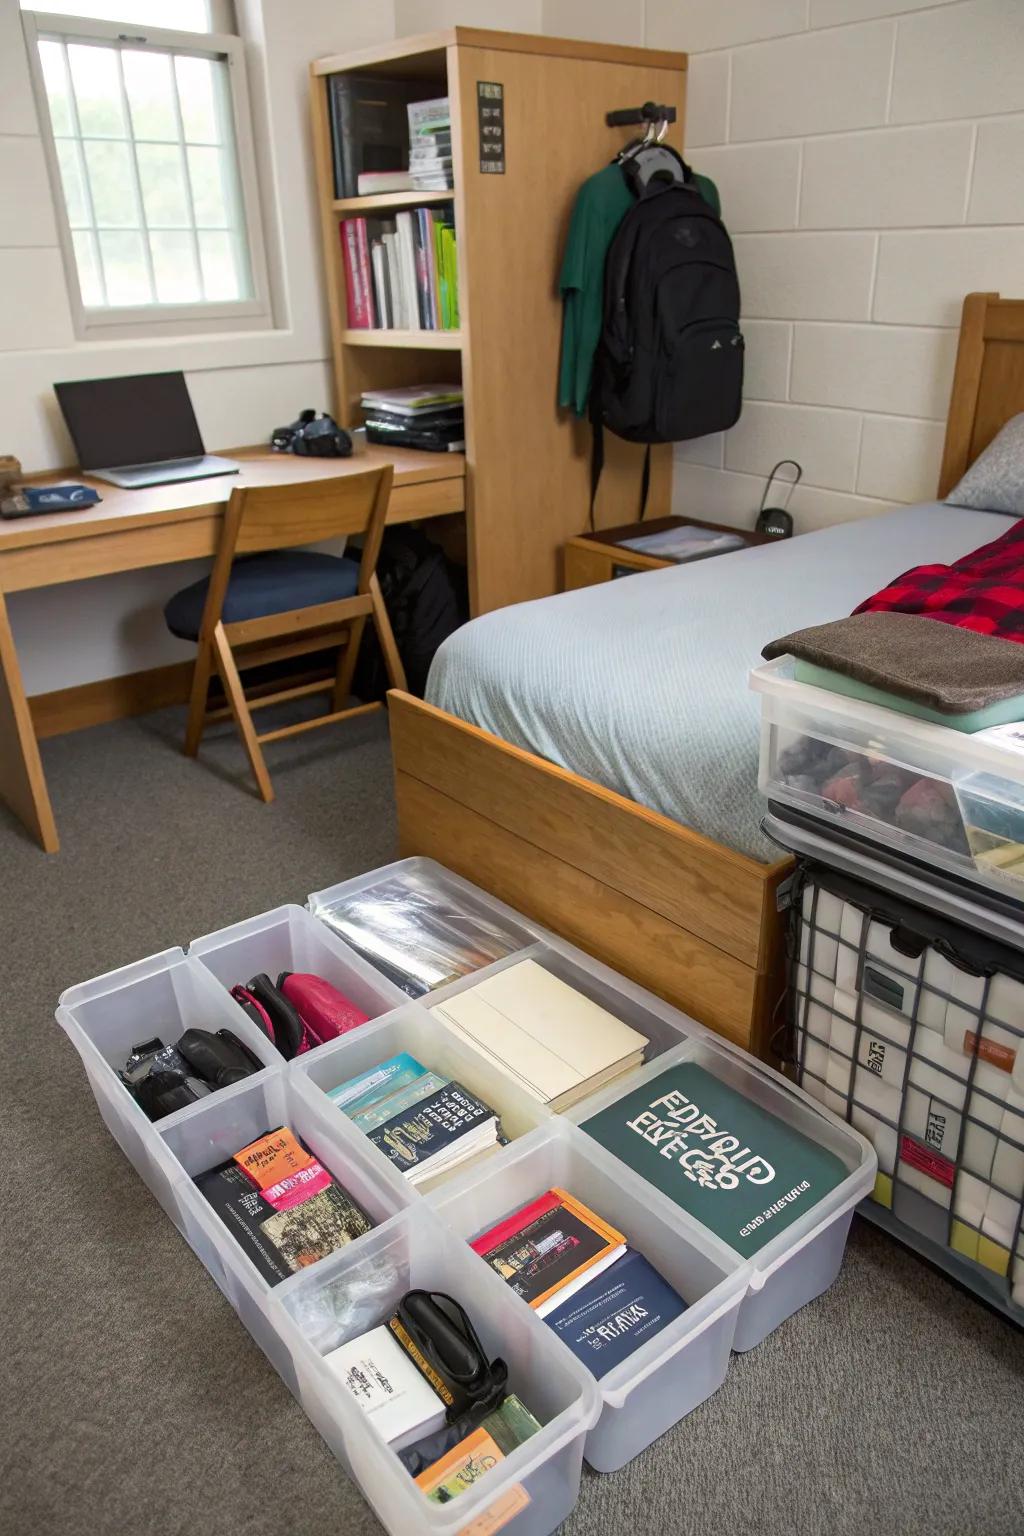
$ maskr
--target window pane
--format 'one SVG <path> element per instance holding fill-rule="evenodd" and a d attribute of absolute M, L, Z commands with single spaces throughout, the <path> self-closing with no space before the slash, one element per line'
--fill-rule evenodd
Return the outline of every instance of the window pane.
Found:
<path fill-rule="evenodd" d="M 47 9 L 62 15 L 167 27 L 191 31 L 210 31 L 210 17 L 208 0 L 174 0 L 173 6 L 166 0 L 54 0 Z M 40 10 L 45 8 L 40 0 L 21 0 L 21 10 Z"/>
<path fill-rule="evenodd" d="M 95 235 L 87 231 L 77 231 L 72 235 L 81 293 L 82 303 L 87 307 L 97 307 L 105 304 Z"/>
<path fill-rule="evenodd" d="M 209 60 L 179 55 L 174 62 L 186 140 L 195 143 L 219 143 L 222 139 L 218 116 L 214 72 L 226 70 L 226 65 Z"/>
<path fill-rule="evenodd" d="M 65 135 L 73 132 L 73 121 L 70 104 L 70 93 L 63 45 L 57 42 L 42 40 L 39 44 L 39 53 L 54 135 Z"/>
<path fill-rule="evenodd" d="M 234 241 L 229 234 L 218 232 L 201 231 L 198 236 L 205 294 L 206 300 L 237 300 L 246 296 L 244 292 L 235 258 Z"/>
<path fill-rule="evenodd" d="M 198 302 L 203 298 L 197 269 L 192 234 L 185 231 L 165 231 L 151 233 L 150 242 L 158 303 L 177 303 Z"/>
<path fill-rule="evenodd" d="M 228 228 L 233 221 L 231 217 L 222 151 L 215 148 L 190 146 L 188 150 L 189 169 L 195 213 L 197 227 Z"/>
<path fill-rule="evenodd" d="M 95 218 L 98 227 L 138 227 L 141 222 L 137 208 L 128 147 L 126 143 L 97 141 L 85 142 L 84 150 Z"/>
<path fill-rule="evenodd" d="M 67 50 L 78 113 L 80 131 L 84 137 L 123 138 L 128 134 L 122 108 L 122 97 L 116 49 L 91 45 L 69 44 Z"/>
<path fill-rule="evenodd" d="M 70 226 L 73 230 L 90 225 L 91 221 L 86 193 L 84 169 L 81 157 L 81 148 L 77 141 L 70 139 L 57 139 L 55 143 L 61 175 L 62 187 Z"/>
<path fill-rule="evenodd" d="M 172 64 L 169 55 L 132 49 L 121 53 L 134 137 L 143 140 L 177 141 L 179 136 L 173 96 Z"/>
<path fill-rule="evenodd" d="M 139 144 L 136 149 L 147 224 L 154 228 L 183 229 L 191 226 L 191 218 L 181 152 L 177 145 L 157 145 Z"/>
<path fill-rule="evenodd" d="M 152 303 L 152 298 L 142 236 L 138 231 L 106 231 L 98 236 L 106 284 L 108 305 L 134 305 Z"/>

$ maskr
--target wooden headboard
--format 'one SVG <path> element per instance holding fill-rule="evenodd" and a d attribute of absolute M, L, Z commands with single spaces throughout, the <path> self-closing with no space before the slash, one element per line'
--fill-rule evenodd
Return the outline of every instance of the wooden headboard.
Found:
<path fill-rule="evenodd" d="M 970 293 L 964 300 L 959 342 L 937 496 L 944 498 L 1009 418 L 1024 410 L 1024 300 L 1007 300 L 994 293 Z"/>

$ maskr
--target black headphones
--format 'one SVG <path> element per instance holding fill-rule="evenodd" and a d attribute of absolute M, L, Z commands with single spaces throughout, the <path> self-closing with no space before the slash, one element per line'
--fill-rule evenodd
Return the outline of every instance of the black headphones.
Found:
<path fill-rule="evenodd" d="M 325 413 L 320 415 L 313 409 L 304 409 L 296 421 L 287 426 L 274 429 L 270 445 L 277 451 L 284 452 L 289 451 L 301 456 L 347 457 L 352 455 L 352 441 L 350 435 L 336 423 L 330 415 Z"/>

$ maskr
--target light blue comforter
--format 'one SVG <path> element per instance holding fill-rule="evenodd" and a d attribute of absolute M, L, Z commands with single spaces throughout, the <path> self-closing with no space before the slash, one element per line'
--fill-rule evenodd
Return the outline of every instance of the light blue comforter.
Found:
<path fill-rule="evenodd" d="M 765 643 L 792 630 L 843 616 L 900 572 L 916 564 L 953 561 L 1008 529 L 1006 517 L 934 504 L 911 507 L 796 538 L 514 606 L 476 619 L 450 637 L 436 656 L 427 687 L 428 701 L 501 737 L 758 859 L 772 859 L 777 853 L 759 830 L 764 807 L 757 790 L 759 700 L 746 681 Z"/>

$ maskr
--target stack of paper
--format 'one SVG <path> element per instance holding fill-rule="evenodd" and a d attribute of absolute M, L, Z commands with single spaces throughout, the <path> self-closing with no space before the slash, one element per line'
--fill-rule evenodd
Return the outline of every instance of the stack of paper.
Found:
<path fill-rule="evenodd" d="M 532 960 L 523 960 L 434 1006 L 430 1011 L 445 1026 L 468 1041 L 552 1110 L 560 1113 L 642 1062 L 648 1039 Z"/>

